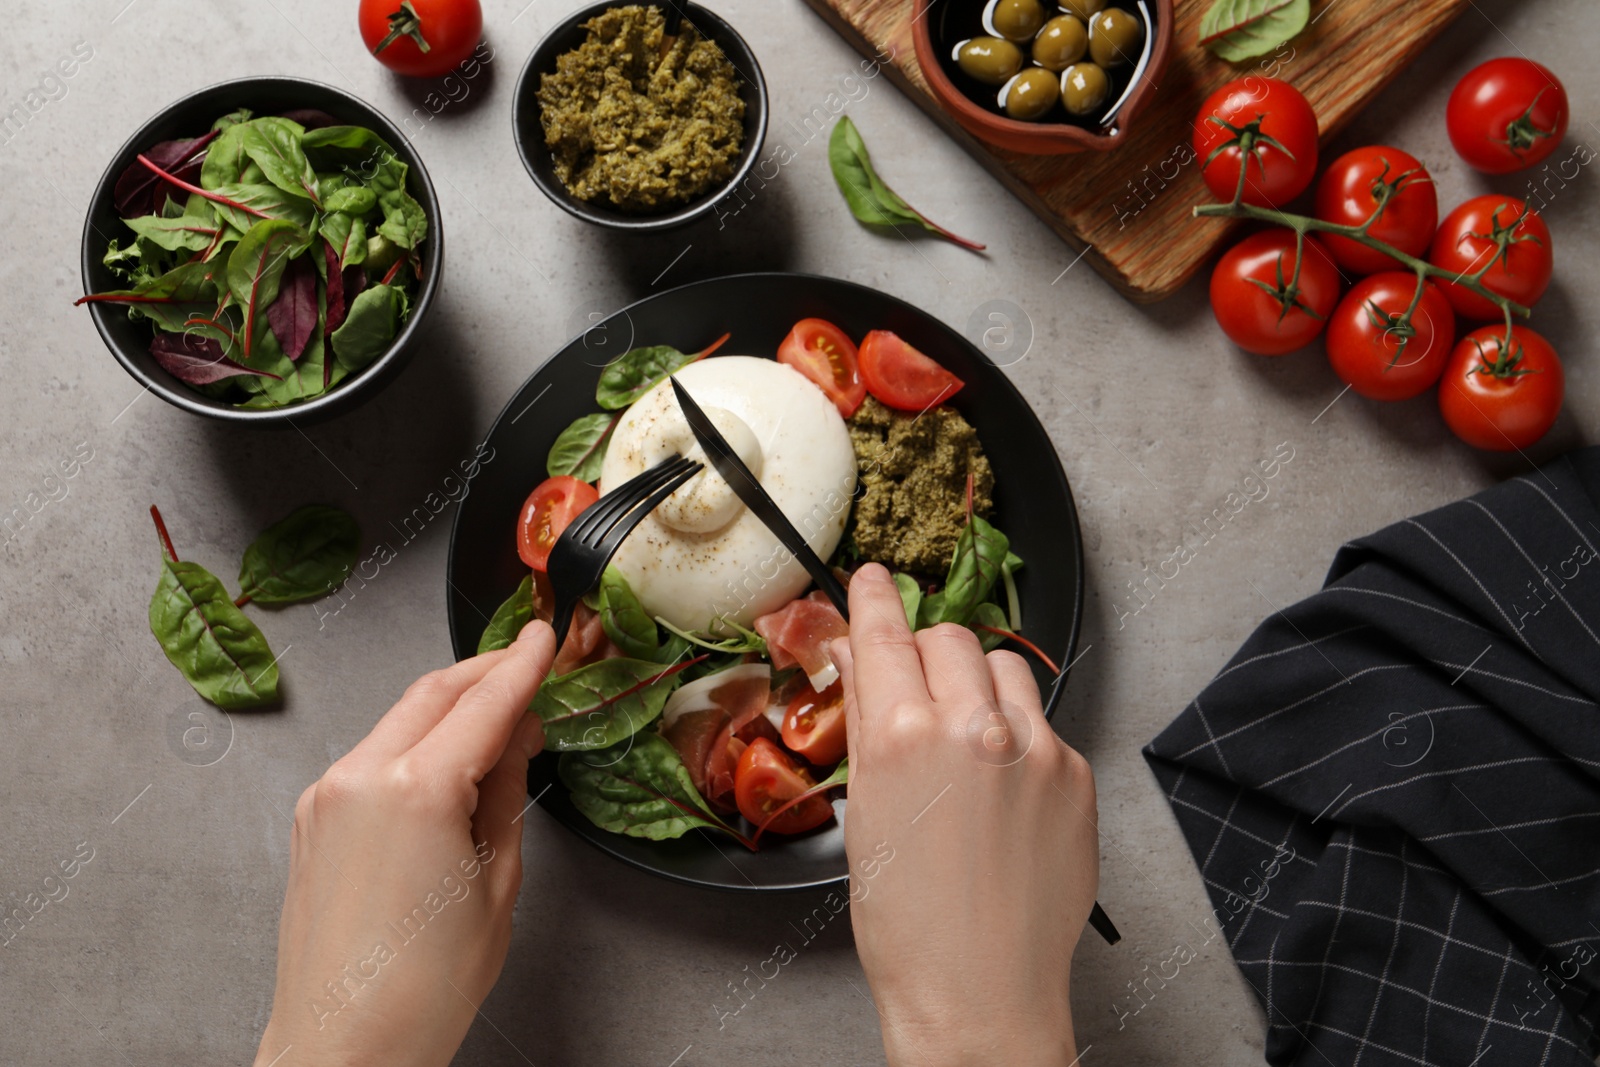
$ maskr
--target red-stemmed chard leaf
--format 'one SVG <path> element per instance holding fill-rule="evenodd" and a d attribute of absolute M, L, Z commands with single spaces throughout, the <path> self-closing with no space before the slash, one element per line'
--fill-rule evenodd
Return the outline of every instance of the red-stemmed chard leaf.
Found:
<path fill-rule="evenodd" d="M 227 358 L 216 340 L 187 333 L 158 332 L 151 342 L 150 352 L 160 366 L 167 372 L 187 384 L 203 385 L 242 375 L 252 375 L 275 378 L 279 376 L 245 367 Z"/>
<path fill-rule="evenodd" d="M 131 218 L 158 213 L 169 196 L 180 204 L 186 197 L 185 192 L 151 171 L 136 160 L 123 171 L 114 188 L 114 205 L 120 217 Z M 175 177 L 192 184 L 198 181 L 209 144 L 221 133 L 214 130 L 198 138 L 165 141 L 151 147 L 143 155 Z"/>
<path fill-rule="evenodd" d="M 281 117 L 297 123 L 306 130 L 342 125 L 341 121 L 327 112 L 312 108 L 293 109 L 279 113 Z"/>
<path fill-rule="evenodd" d="M 330 335 L 343 322 L 346 312 L 346 307 L 344 299 L 343 274 L 340 268 L 340 252 L 330 243 L 325 240 L 322 244 L 325 259 L 327 296 L 325 330 L 325 335 Z"/>
<path fill-rule="evenodd" d="M 268 322 L 285 355 L 292 361 L 298 361 L 316 326 L 318 317 L 317 274 L 310 259 L 302 256 L 290 262 L 284 273 L 277 297 L 267 308 Z"/>

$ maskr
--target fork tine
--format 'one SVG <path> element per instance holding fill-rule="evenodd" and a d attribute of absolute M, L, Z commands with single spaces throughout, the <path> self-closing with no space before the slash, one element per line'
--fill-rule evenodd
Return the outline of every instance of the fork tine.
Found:
<path fill-rule="evenodd" d="M 603 497 L 583 513 L 575 523 L 579 528 L 572 532 L 574 537 L 584 544 L 597 545 L 617 521 L 632 511 L 657 487 L 680 477 L 686 470 L 690 476 L 702 468 L 699 463 L 680 456 L 664 462 L 636 476 Z M 681 486 L 688 478 L 683 478 L 674 484 Z"/>
<path fill-rule="evenodd" d="M 608 561 L 628 534 L 657 506 L 701 470 L 701 465 L 697 462 L 675 474 L 668 482 L 657 489 L 636 508 L 628 512 L 603 533 L 599 545 L 604 556 Z"/>

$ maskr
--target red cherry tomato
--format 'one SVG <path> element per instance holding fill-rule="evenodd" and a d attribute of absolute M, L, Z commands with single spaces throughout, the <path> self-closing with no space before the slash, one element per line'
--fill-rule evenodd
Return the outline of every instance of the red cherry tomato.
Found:
<path fill-rule="evenodd" d="M 1210 280 L 1210 302 L 1217 322 L 1230 339 L 1250 353 L 1272 356 L 1281 355 L 1306 345 L 1321 333 L 1340 293 L 1340 274 L 1325 249 L 1314 237 L 1305 237 L 1305 261 L 1297 281 L 1291 286 L 1296 261 L 1294 232 L 1275 228 L 1247 237 L 1222 255 Z"/>
<path fill-rule="evenodd" d="M 1376 400 L 1401 400 L 1419 395 L 1437 381 L 1451 353 L 1455 331 L 1453 309 L 1435 284 L 1427 282 L 1407 325 L 1396 320 L 1409 308 L 1416 293 L 1417 277 L 1410 272 L 1384 272 L 1360 280 L 1339 303 L 1327 325 L 1326 348 L 1332 369 L 1357 393 Z"/>
<path fill-rule="evenodd" d="M 1564 393 L 1564 372 L 1558 356 L 1545 338 L 1525 326 L 1512 325 L 1509 350 L 1505 345 L 1506 327 L 1492 324 L 1468 333 L 1455 347 L 1441 380 L 1439 396 L 1440 411 L 1452 431 L 1466 443 L 1484 450 L 1507 451 L 1529 447 L 1545 435 L 1559 415 Z"/>
<path fill-rule="evenodd" d="M 1321 220 L 1351 226 L 1361 225 L 1382 207 L 1367 233 L 1410 256 L 1425 257 L 1438 220 L 1436 191 L 1429 175 L 1418 160 L 1403 151 L 1382 145 L 1353 149 L 1330 164 L 1316 186 L 1314 216 Z M 1335 234 L 1318 235 L 1338 265 L 1355 273 L 1366 274 L 1403 269 L 1399 260 L 1346 237 Z"/>
<path fill-rule="evenodd" d="M 797 323 L 779 346 L 777 360 L 796 369 L 821 388 L 846 419 L 853 415 L 865 397 L 867 389 L 861 377 L 857 347 L 842 330 L 830 322 L 817 318 L 806 318 Z"/>
<path fill-rule="evenodd" d="M 845 700 L 842 683 L 836 681 L 820 694 L 806 686 L 790 701 L 783 719 L 781 737 L 785 746 L 814 765 L 823 766 L 835 763 L 845 756 L 847 750 Z"/>
<path fill-rule="evenodd" d="M 1231 202 L 1239 188 L 1243 145 L 1228 143 L 1242 134 L 1253 141 L 1242 197 L 1244 203 L 1260 206 L 1280 206 L 1307 189 L 1317 169 L 1318 127 L 1316 116 L 1302 93 L 1284 81 L 1252 76 L 1228 82 L 1207 99 L 1198 112 L 1193 131 L 1193 147 L 1212 195 L 1221 202 Z"/>
<path fill-rule="evenodd" d="M 550 552 L 559 536 L 575 517 L 598 499 L 598 492 L 594 487 L 576 478 L 564 475 L 548 478 L 534 489 L 522 507 L 518 525 L 518 551 L 522 561 L 536 571 L 545 571 Z"/>
<path fill-rule="evenodd" d="M 418 77 L 438 77 L 449 73 L 475 51 L 482 37 L 483 22 L 480 0 L 362 0 L 359 10 L 360 31 L 368 49 L 387 67 L 403 75 Z"/>
<path fill-rule="evenodd" d="M 861 375 L 869 392 L 887 406 L 901 410 L 924 411 L 946 401 L 963 387 L 963 381 L 889 330 L 875 330 L 868 333 L 861 343 L 859 353 Z"/>
<path fill-rule="evenodd" d="M 1447 105 L 1446 120 L 1450 139 L 1458 154 L 1471 166 L 1488 174 L 1505 174 L 1535 165 L 1554 152 L 1566 132 L 1569 116 L 1567 94 L 1561 82 L 1545 67 L 1525 58 L 1503 57 L 1487 61 L 1465 75 L 1453 89 Z"/>
<path fill-rule="evenodd" d="M 741 814 L 757 826 L 771 832 L 797 834 L 822 824 L 832 817 L 833 809 L 827 798 L 821 794 L 807 798 L 774 818 L 773 814 L 787 802 L 801 795 L 815 785 L 808 773 L 766 737 L 756 737 L 740 755 L 735 773 L 735 802 Z"/>
<path fill-rule="evenodd" d="M 1470 198 L 1449 213 L 1439 226 L 1428 257 L 1430 262 L 1457 275 L 1469 275 L 1489 265 L 1480 280 L 1487 289 L 1531 308 L 1546 290 L 1553 266 L 1551 234 L 1541 217 L 1523 201 L 1494 193 Z M 1488 300 L 1451 281 L 1441 281 L 1441 286 L 1456 311 L 1468 320 L 1502 319 L 1502 310 Z M 1502 250 L 1497 243 L 1497 236 L 1506 243 Z"/>

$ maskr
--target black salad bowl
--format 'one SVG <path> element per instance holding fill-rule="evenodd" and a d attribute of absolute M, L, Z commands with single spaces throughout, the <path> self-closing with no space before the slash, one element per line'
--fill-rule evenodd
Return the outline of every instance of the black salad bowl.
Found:
<path fill-rule="evenodd" d="M 101 262 L 111 239 L 126 243 L 134 236 L 115 213 L 114 189 L 118 176 L 148 147 L 164 140 L 198 136 L 209 130 L 216 119 L 242 107 L 262 116 L 300 109 L 320 109 L 346 124 L 367 127 L 383 138 L 407 167 L 407 190 L 420 204 L 427 218 L 427 236 L 422 246 L 423 277 L 409 315 L 389 349 L 365 368 L 320 397 L 277 409 L 248 410 L 203 395 L 166 373 L 148 352 L 153 330 L 148 323 L 131 321 L 124 306 L 107 303 L 88 304 L 87 309 L 109 351 L 137 383 L 177 407 L 194 414 L 239 424 L 279 426 L 320 421 L 356 408 L 393 380 L 413 355 L 422 326 L 439 290 L 443 261 L 442 223 L 438 198 L 421 160 L 400 129 L 373 106 L 338 88 L 305 79 L 274 76 L 242 78 L 217 84 L 191 93 L 162 109 L 131 135 L 112 157 L 93 194 L 84 227 L 82 245 L 82 275 L 86 294 L 119 288 L 123 283 Z"/>

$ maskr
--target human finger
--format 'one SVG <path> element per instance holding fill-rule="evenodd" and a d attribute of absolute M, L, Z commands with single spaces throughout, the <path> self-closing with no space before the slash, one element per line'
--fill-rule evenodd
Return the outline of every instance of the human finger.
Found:
<path fill-rule="evenodd" d="M 367 736 L 352 749 L 348 757 L 357 759 L 394 758 L 408 751 L 434 728 L 465 693 L 484 678 L 506 655 L 505 649 L 470 658 L 424 675 L 411 685 L 389 711 L 383 715 Z"/>
<path fill-rule="evenodd" d="M 950 622 L 915 632 L 914 639 L 924 670 L 927 688 L 937 707 L 951 714 L 969 713 L 977 708 L 991 706 L 995 700 L 993 680 L 978 637 L 967 627 Z"/>
<path fill-rule="evenodd" d="M 886 568 L 870 562 L 853 573 L 849 586 L 850 627 L 849 640 L 854 670 L 853 677 L 859 715 L 868 716 L 906 702 L 930 699 L 922 667 L 900 595 Z"/>

